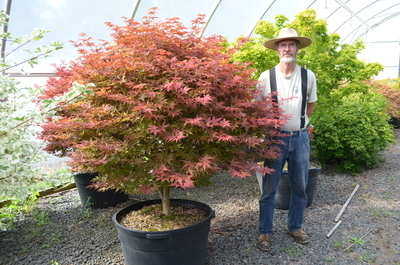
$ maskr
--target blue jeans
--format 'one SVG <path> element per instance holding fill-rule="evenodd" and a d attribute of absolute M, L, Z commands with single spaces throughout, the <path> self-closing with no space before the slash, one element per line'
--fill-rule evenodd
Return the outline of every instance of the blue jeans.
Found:
<path fill-rule="evenodd" d="M 289 181 L 292 189 L 290 204 L 288 212 L 288 227 L 289 231 L 294 232 L 301 229 L 304 216 L 304 212 L 307 204 L 307 199 L 306 188 L 308 180 L 309 167 L 310 149 L 309 135 L 307 129 L 292 132 L 286 131 L 281 131 L 286 135 L 278 138 L 283 142 L 278 146 L 281 150 L 280 157 L 274 160 L 265 160 L 264 165 L 276 170 L 268 175 L 263 176 L 261 187 L 261 197 L 259 201 L 259 230 L 260 234 L 273 234 L 274 201 L 277 187 L 282 174 L 282 170 L 286 161 L 288 162 Z"/>

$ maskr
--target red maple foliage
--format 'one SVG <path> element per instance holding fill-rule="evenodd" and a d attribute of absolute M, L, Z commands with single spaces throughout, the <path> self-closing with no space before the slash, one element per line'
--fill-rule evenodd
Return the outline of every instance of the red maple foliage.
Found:
<path fill-rule="evenodd" d="M 400 86 L 399 84 L 400 78 L 396 79 L 391 79 L 376 81 L 369 81 L 372 86 L 377 92 L 385 97 L 387 101 L 387 106 L 386 111 L 391 118 L 393 118 L 400 119 Z"/>
<path fill-rule="evenodd" d="M 220 45 L 225 41 L 221 36 L 199 37 L 204 17 L 199 14 L 189 30 L 176 18 L 159 21 L 155 16 L 155 10 L 150 10 L 149 16 L 140 21 L 125 19 L 124 27 L 106 23 L 112 31 L 113 42 L 102 41 L 95 43 L 89 36 L 75 43 L 80 53 L 79 57 L 68 65 L 57 68 L 58 78 L 49 79 L 42 98 L 51 98 L 65 92 L 72 82 L 83 84 L 94 83 L 93 94 L 80 101 L 61 107 L 59 119 L 50 120 L 44 124 L 41 138 L 48 143 L 46 150 L 51 153 L 70 156 L 72 168 L 76 171 L 100 172 L 96 188 L 114 188 L 131 193 L 146 192 L 171 186 L 183 188 L 190 188 L 197 184 L 204 184 L 212 174 L 223 169 L 236 178 L 249 176 L 251 170 L 262 170 L 265 174 L 269 169 L 259 168 L 255 162 L 261 159 L 277 157 L 273 137 L 285 120 L 276 117 L 284 117 L 278 107 L 268 97 L 256 102 L 257 95 L 256 82 L 251 77 L 252 73 L 247 64 L 236 63 L 229 59 L 234 50 Z"/>

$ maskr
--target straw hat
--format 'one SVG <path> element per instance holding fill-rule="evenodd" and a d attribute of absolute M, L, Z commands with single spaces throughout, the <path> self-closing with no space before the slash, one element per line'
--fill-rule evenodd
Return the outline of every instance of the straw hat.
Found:
<path fill-rule="evenodd" d="M 282 29 L 281 29 L 277 38 L 268 40 L 264 44 L 265 47 L 274 50 L 276 50 L 276 43 L 280 41 L 287 40 L 295 40 L 299 41 L 299 50 L 308 46 L 313 42 L 310 38 L 298 36 L 298 35 L 297 31 L 291 28 L 284 28 Z"/>

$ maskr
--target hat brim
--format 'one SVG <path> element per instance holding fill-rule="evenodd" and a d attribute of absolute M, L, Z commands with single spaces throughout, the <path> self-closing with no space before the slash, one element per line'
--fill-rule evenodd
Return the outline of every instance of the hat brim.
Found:
<path fill-rule="evenodd" d="M 305 47 L 309 46 L 312 42 L 313 41 L 309 38 L 305 37 L 287 37 L 283 38 L 278 38 L 269 40 L 264 43 L 264 46 L 267 48 L 274 50 L 276 50 L 276 43 L 285 40 L 295 40 L 299 41 L 299 49 L 305 48 Z"/>

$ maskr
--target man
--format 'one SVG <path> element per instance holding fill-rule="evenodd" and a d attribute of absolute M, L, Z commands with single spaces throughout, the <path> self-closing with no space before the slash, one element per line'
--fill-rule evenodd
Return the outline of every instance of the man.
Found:
<path fill-rule="evenodd" d="M 311 39 L 299 36 L 293 28 L 283 28 L 276 39 L 272 39 L 265 42 L 265 47 L 276 51 L 280 59 L 279 64 L 275 66 L 276 84 L 277 100 L 286 115 L 290 113 L 290 117 L 281 129 L 282 135 L 278 138 L 283 143 L 279 145 L 281 150 L 280 157 L 274 160 L 266 160 L 263 165 L 275 170 L 270 174 L 263 176 L 261 182 L 261 197 L 259 201 L 259 236 L 257 244 L 262 251 L 271 251 L 273 229 L 274 199 L 278 183 L 285 163 L 288 163 L 289 178 L 292 190 L 290 206 L 288 212 L 288 233 L 298 243 L 305 244 L 310 241 L 310 237 L 302 228 L 304 213 L 307 202 L 306 187 L 308 180 L 310 150 L 309 135 L 307 128 L 308 121 L 313 111 L 317 100 L 315 74 L 311 71 L 306 69 L 307 80 L 306 101 L 302 103 L 302 86 L 301 67 L 296 64 L 296 56 L 299 50 L 308 46 L 312 43 Z M 271 93 L 271 86 L 270 69 L 261 74 L 258 85 L 265 96 Z M 302 105 L 305 106 L 304 115 L 302 117 Z"/>

